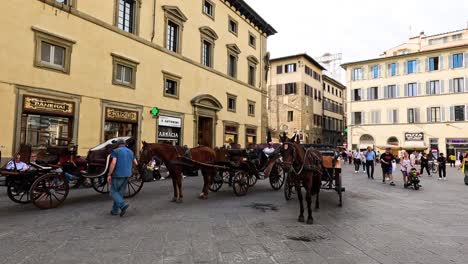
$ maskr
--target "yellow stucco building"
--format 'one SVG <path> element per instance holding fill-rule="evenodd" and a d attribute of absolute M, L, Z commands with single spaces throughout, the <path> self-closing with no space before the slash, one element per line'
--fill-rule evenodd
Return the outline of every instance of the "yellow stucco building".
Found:
<path fill-rule="evenodd" d="M 349 147 L 362 149 L 368 146 L 373 146 L 380 150 L 386 147 L 391 147 L 396 151 L 402 149 L 408 150 L 435 151 L 447 154 L 457 154 L 468 149 L 468 29 L 427 36 L 422 32 L 418 36 L 410 38 L 408 42 L 386 51 L 378 58 L 347 63 L 341 66 L 347 71 L 347 85 L 348 89 L 347 104 L 349 130 L 348 131 L 348 141 Z"/>
<path fill-rule="evenodd" d="M 147 0 L 120 0 L 98 1 L 74 0 L 36 0 L 30 1 L 14 0 L 4 2 L 3 9 L 7 10 L 0 19 L 3 28 L 0 40 L 0 128 L 0 149 L 4 157 L 11 156 L 22 142 L 38 148 L 72 142 L 79 145 L 79 154 L 85 154 L 88 149 L 111 137 L 130 135 L 141 141 L 175 143 L 192 147 L 198 145 L 219 146 L 228 141 L 242 145 L 260 142 L 265 134 L 266 114 L 266 78 L 268 66 L 267 37 L 276 31 L 242 0 L 193 0 L 189 1 Z M 155 117 L 150 111 L 159 108 L 159 117 Z"/>

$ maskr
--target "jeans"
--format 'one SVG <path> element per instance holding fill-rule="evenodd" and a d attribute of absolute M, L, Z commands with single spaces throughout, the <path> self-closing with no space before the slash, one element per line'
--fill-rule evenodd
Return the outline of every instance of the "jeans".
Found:
<path fill-rule="evenodd" d="M 366 160 L 366 170 L 368 177 L 368 178 L 372 178 L 373 180 L 374 176 L 373 178 L 374 172 L 374 161 L 372 160 Z"/>
<path fill-rule="evenodd" d="M 443 178 L 441 177 L 445 178 L 446 176 L 446 167 L 444 164 L 443 166 L 439 166 L 439 178 Z"/>
<path fill-rule="evenodd" d="M 120 209 L 121 209 L 128 204 L 127 203 L 124 199 L 124 196 L 127 190 L 128 184 L 128 178 L 126 177 L 113 177 L 111 181 L 110 191 L 110 195 L 114 201 L 112 209 L 112 213 L 116 214 L 118 213 Z"/>

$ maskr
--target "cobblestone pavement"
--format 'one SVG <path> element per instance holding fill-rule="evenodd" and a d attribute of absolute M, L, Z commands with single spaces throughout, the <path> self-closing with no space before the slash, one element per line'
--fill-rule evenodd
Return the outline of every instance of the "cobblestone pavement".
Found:
<path fill-rule="evenodd" d="M 372 181 L 362 174 L 354 174 L 350 165 L 345 165 L 344 180 L 346 189 L 343 208 L 337 207 L 337 195 L 333 193 L 322 193 L 320 210 L 314 211 L 315 225 L 307 225 L 297 222 L 298 210 L 297 199 L 288 202 L 284 200 L 282 191 L 276 192 L 271 190 L 268 181 L 260 181 L 243 197 L 235 197 L 231 189 L 225 186 L 219 193 L 211 193 L 209 200 L 203 201 L 196 198 L 201 188 L 201 177 L 186 178 L 184 182 L 185 200 L 183 204 L 170 203 L 172 185 L 170 181 L 155 182 L 145 185 L 141 193 L 130 200 L 131 206 L 127 215 L 122 218 L 109 215 L 111 204 L 109 196 L 97 194 L 89 189 L 72 191 L 64 205 L 58 209 L 48 210 L 39 210 L 32 205 L 20 205 L 12 203 L 4 193 L 0 197 L 0 263 L 208 263 L 356 263 L 360 264 L 381 263 L 467 263 L 468 249 L 468 192 L 460 172 L 448 167 L 448 181 L 437 181 L 436 177 L 422 177 L 422 190 L 403 189 L 400 175 L 395 187 L 381 184 L 380 170 L 376 169 L 376 180 Z"/>

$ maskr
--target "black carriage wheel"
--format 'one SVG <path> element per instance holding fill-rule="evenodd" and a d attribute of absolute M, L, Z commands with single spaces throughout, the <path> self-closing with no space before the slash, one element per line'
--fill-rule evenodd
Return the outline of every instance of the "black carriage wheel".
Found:
<path fill-rule="evenodd" d="M 272 176 L 271 174 L 269 180 L 272 188 L 277 191 L 278 190 L 280 190 L 283 185 L 285 181 L 285 175 L 284 171 L 282 167 L 278 165 L 275 165 L 275 172 Z"/>
<path fill-rule="evenodd" d="M 257 182 L 257 180 L 258 180 L 256 175 L 255 174 L 251 174 L 247 176 L 248 178 L 248 185 L 249 187 L 253 187 Z"/>
<path fill-rule="evenodd" d="M 213 192 L 218 192 L 222 186 L 224 182 L 224 175 L 225 173 L 229 173 L 228 171 L 220 170 L 218 170 L 214 177 L 211 179 L 211 183 L 209 187 L 209 190 Z"/>
<path fill-rule="evenodd" d="M 22 204 L 26 204 L 30 202 L 31 201 L 30 199 L 29 186 L 19 184 L 19 183 L 14 182 L 10 182 L 7 187 L 7 194 L 10 199 L 14 202 Z"/>
<path fill-rule="evenodd" d="M 69 191 L 69 184 L 65 179 L 63 175 L 52 173 L 46 174 L 38 178 L 33 184 L 31 188 L 30 193 L 31 200 L 35 206 L 41 209 L 48 209 L 55 208 L 61 205 L 65 200 L 68 195 Z"/>
<path fill-rule="evenodd" d="M 293 186 L 292 181 L 288 173 L 285 173 L 284 180 L 284 194 L 286 201 L 291 200 L 292 196 L 292 190 Z"/>
<path fill-rule="evenodd" d="M 246 172 L 244 171 L 239 171 L 235 173 L 235 174 L 233 182 L 233 190 L 236 196 L 242 196 L 246 195 L 249 187 L 248 182 L 248 176 Z"/>
<path fill-rule="evenodd" d="M 106 194 L 109 193 L 110 189 L 109 185 L 107 183 L 107 177 L 103 176 L 95 178 L 92 179 L 92 188 L 97 192 L 102 194 Z"/>
<path fill-rule="evenodd" d="M 128 182 L 128 186 L 126 195 L 123 197 L 128 198 L 134 197 L 142 188 L 144 183 L 143 180 L 143 179 L 138 171 L 139 170 L 134 169 L 131 177 L 129 177 Z"/>

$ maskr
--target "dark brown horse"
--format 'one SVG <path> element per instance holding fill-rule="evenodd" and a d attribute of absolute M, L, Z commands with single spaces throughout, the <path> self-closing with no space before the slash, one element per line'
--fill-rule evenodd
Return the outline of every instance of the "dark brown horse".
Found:
<path fill-rule="evenodd" d="M 199 196 L 200 199 L 208 199 L 208 193 L 211 180 L 216 174 L 216 169 L 210 166 L 215 162 L 215 152 L 209 147 L 202 146 L 190 149 L 190 157 L 186 157 L 186 150 L 179 146 L 175 146 L 168 144 L 160 144 L 143 142 L 143 147 L 140 154 L 140 169 L 143 170 L 146 166 L 155 156 L 161 159 L 166 166 L 171 176 L 174 190 L 174 196 L 173 201 L 178 202 L 183 202 L 182 181 L 182 173 L 184 166 L 201 169 L 204 181 L 203 189 Z M 141 173 L 145 173 L 142 170 Z"/>
<path fill-rule="evenodd" d="M 293 177 L 292 179 L 297 193 L 300 206 L 300 214 L 298 220 L 300 222 L 304 222 L 304 208 L 302 194 L 302 186 L 306 191 L 306 199 L 308 210 L 308 215 L 307 224 L 313 224 L 312 210 L 311 205 L 312 199 L 312 195 L 316 195 L 315 208 L 319 209 L 319 194 L 321 186 L 322 162 L 322 158 L 320 152 L 311 148 L 307 149 L 307 150 L 297 142 L 285 141 L 282 147 L 281 152 L 285 169 L 289 173 L 288 177 Z"/>

